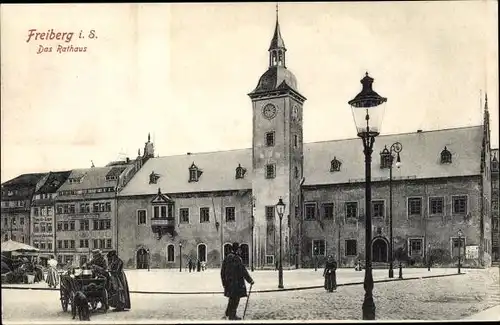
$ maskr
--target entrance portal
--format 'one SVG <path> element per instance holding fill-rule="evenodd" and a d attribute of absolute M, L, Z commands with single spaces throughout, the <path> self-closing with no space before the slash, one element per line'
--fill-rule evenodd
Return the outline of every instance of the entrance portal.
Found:
<path fill-rule="evenodd" d="M 136 254 L 136 268 L 139 269 L 146 269 L 148 268 L 149 258 L 149 254 L 146 249 L 142 248 L 138 250 Z"/>
<path fill-rule="evenodd" d="M 375 262 L 388 262 L 388 245 L 386 241 L 381 238 L 377 238 L 373 241 L 372 246 L 372 261 Z"/>

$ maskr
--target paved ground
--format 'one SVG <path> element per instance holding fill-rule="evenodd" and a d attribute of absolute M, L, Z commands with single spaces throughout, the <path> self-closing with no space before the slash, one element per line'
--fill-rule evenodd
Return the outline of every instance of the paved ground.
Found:
<path fill-rule="evenodd" d="M 135 291 L 158 292 L 222 292 L 219 269 L 209 269 L 204 272 L 196 272 L 192 273 L 171 269 L 155 269 L 148 272 L 147 270 L 127 270 L 126 272 L 130 290 Z M 285 270 L 283 275 L 285 288 L 294 288 L 314 286 L 319 286 L 323 285 L 322 269 L 315 271 L 312 269 L 299 269 L 297 270 Z M 278 281 L 278 272 L 274 271 L 255 271 L 250 273 L 254 280 L 255 284 L 252 289 L 256 291 L 277 289 Z M 454 268 L 443 269 L 439 268 L 428 270 L 424 268 L 409 268 L 403 270 L 403 277 L 432 276 L 446 274 L 456 274 L 458 269 Z M 358 282 L 362 282 L 364 278 L 364 271 L 358 272 L 351 269 L 339 269 L 337 272 L 337 280 L 339 284 Z M 373 271 L 373 276 L 375 280 L 383 280 L 388 279 L 388 270 L 378 269 Z M 7 285 L 20 287 L 47 288 L 44 282 L 31 285 L 22 284 L 18 285 Z M 398 278 L 398 272 L 396 269 L 394 279 Z M 468 272 L 465 268 L 464 272 Z"/>
<path fill-rule="evenodd" d="M 500 304 L 499 268 L 491 268 L 486 270 L 468 270 L 466 275 L 403 281 L 394 281 L 375 284 L 374 297 L 377 308 L 377 320 L 453 320 L 462 319 L 486 309 Z M 321 289 L 317 289 L 264 293 L 252 293 L 249 303 L 246 320 L 312 320 L 316 319 L 337 320 L 360 320 L 364 290 L 362 285 L 339 287 L 335 293 L 328 293 Z M 132 310 L 127 312 L 100 314 L 93 314 L 91 323 L 151 321 L 157 322 L 181 320 L 220 320 L 225 308 L 226 300 L 221 294 L 186 295 L 164 294 L 131 294 Z M 57 291 L 35 291 L 8 289 L 2 289 L 2 315 L 4 323 L 43 321 L 51 323 L 64 322 L 71 322 L 70 313 L 63 313 L 58 300 L 59 296 Z M 193 275 L 185 274 L 183 278 L 185 283 L 190 282 Z M 241 316 L 246 299 L 242 299 L 239 310 Z M 304 278 L 297 272 L 297 278 Z M 254 271 L 256 279 L 258 273 Z"/>

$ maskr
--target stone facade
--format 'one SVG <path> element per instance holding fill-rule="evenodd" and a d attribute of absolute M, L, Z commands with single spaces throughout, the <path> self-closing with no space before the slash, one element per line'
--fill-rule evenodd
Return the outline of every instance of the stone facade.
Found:
<path fill-rule="evenodd" d="M 118 213 L 119 217 L 118 226 L 118 251 L 127 268 L 147 268 L 148 263 L 151 268 L 177 268 L 181 265 L 179 260 L 180 250 L 179 244 L 182 244 L 182 262 L 184 266 L 189 259 L 205 261 L 209 267 L 220 267 L 221 261 L 221 253 L 223 245 L 237 241 L 248 246 L 251 251 L 252 204 L 250 191 L 228 191 L 215 193 L 201 193 L 167 194 L 173 202 L 173 212 L 175 220 L 174 230 L 159 237 L 152 229 L 152 222 L 154 218 L 154 201 L 157 195 L 126 197 L 118 197 Z M 208 209 L 209 213 L 208 218 L 200 222 L 201 209 Z M 200 244 L 206 245 L 204 250 L 199 248 Z M 168 252 L 168 245 L 173 245 L 170 252 Z M 248 254 L 249 259 L 253 254 Z M 247 258 L 246 263 L 251 263 Z"/>
<path fill-rule="evenodd" d="M 459 252 L 452 242 L 460 228 L 463 232 L 465 245 L 462 249 L 464 255 L 469 252 L 464 265 L 478 265 L 478 261 L 479 247 L 487 237 L 481 238 L 480 234 L 481 220 L 486 219 L 487 215 L 481 215 L 481 177 L 450 178 L 417 180 L 393 180 L 393 246 L 395 251 L 399 248 L 404 248 L 413 262 L 424 263 L 428 252 L 435 249 L 441 249 L 449 253 L 450 262 Z M 312 249 L 314 240 L 324 240 L 326 249 L 319 257 L 320 262 L 329 254 L 336 255 L 342 266 L 352 266 L 358 257 L 363 257 L 365 249 L 364 206 L 364 182 L 323 187 L 306 187 L 304 195 L 304 205 L 315 204 L 319 207 L 326 203 L 333 203 L 334 215 L 331 219 L 325 218 L 322 208 L 317 210 L 321 213 L 313 219 L 303 221 L 302 249 L 303 257 L 302 262 L 304 267 L 311 267 L 315 261 Z M 373 215 L 372 222 L 373 245 L 378 241 L 377 247 L 372 250 L 374 261 L 389 262 L 390 229 L 389 224 L 389 186 L 387 181 L 383 182 L 378 181 L 372 184 L 372 202 L 383 202 L 383 217 Z M 409 215 L 409 199 L 420 199 L 420 214 Z M 466 198 L 466 212 L 454 211 L 454 202 L 460 195 Z M 347 218 L 346 202 L 357 202 L 356 218 Z M 431 208 L 432 200 L 442 200 L 443 208 L 442 213 L 433 214 Z M 355 252 L 347 250 L 347 240 L 355 240 Z M 376 249 L 383 250 L 382 259 Z M 487 261 L 490 253 L 485 252 Z"/>
<path fill-rule="evenodd" d="M 496 262 L 500 261 L 500 239 L 499 204 L 499 176 L 498 149 L 492 150 L 491 175 L 491 211 L 492 223 L 491 232 L 492 240 L 491 238 L 492 246 L 492 260 Z"/>

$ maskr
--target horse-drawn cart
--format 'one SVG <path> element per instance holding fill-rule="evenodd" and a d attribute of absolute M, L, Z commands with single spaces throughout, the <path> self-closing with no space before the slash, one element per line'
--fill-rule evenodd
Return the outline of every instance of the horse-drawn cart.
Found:
<path fill-rule="evenodd" d="M 90 277 L 86 275 L 66 275 L 61 275 L 60 290 L 60 299 L 62 308 L 65 313 L 68 309 L 69 304 L 74 308 L 73 305 L 75 295 L 78 291 L 82 291 L 85 295 L 89 303 L 89 307 L 91 311 L 95 311 L 99 309 L 105 311 L 106 313 L 109 308 L 108 285 L 106 277 Z"/>

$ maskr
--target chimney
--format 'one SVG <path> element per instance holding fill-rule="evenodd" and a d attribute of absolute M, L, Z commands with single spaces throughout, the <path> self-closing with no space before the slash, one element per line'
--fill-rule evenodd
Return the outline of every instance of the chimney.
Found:
<path fill-rule="evenodd" d="M 418 129 L 417 132 L 418 133 L 422 133 L 422 129 Z"/>

